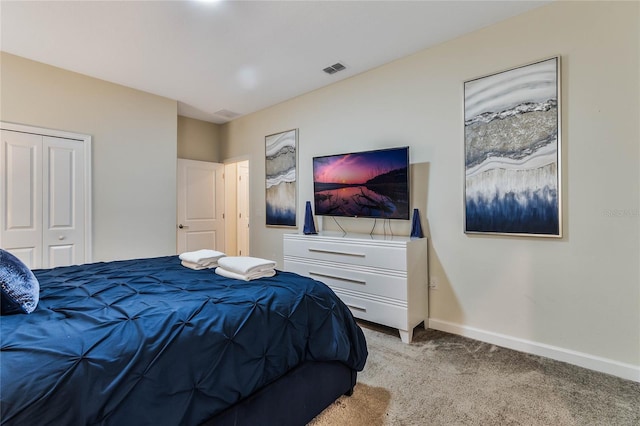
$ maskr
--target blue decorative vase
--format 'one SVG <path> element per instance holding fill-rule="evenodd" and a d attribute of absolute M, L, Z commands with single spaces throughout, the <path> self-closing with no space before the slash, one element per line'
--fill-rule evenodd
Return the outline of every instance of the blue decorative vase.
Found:
<path fill-rule="evenodd" d="M 305 235 L 316 234 L 318 234 L 317 233 L 314 222 L 310 201 L 307 201 L 306 203 L 305 218 L 304 223 L 303 232 Z"/>
<path fill-rule="evenodd" d="M 410 237 L 413 238 L 423 238 L 423 233 L 419 214 L 418 209 L 414 209 L 413 214 L 411 232 Z"/>

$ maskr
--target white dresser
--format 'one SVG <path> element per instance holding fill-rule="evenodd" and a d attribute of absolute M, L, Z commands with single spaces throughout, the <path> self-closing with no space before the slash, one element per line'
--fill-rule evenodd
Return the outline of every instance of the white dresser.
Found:
<path fill-rule="evenodd" d="M 317 235 L 284 234 L 284 270 L 293 272 L 316 279 L 328 285 L 350 309 L 355 317 L 399 329 L 402 341 L 407 343 L 411 342 L 414 327 L 424 321 L 426 327 L 428 315 L 428 278 L 427 239 L 412 239 L 408 237 L 396 237 L 360 234 L 347 234 L 323 232 Z"/>

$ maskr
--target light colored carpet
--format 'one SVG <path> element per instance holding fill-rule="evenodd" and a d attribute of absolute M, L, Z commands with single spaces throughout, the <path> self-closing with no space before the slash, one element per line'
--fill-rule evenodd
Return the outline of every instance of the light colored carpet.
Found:
<path fill-rule="evenodd" d="M 466 338 L 432 330 L 416 329 L 413 342 L 408 345 L 401 343 L 396 331 L 368 323 L 361 323 L 369 347 L 369 358 L 351 397 L 343 396 L 312 421 L 309 426 L 452 425 L 604 425 L 609 426 L 640 425 L 640 384 L 549 359 L 522 353 Z"/>

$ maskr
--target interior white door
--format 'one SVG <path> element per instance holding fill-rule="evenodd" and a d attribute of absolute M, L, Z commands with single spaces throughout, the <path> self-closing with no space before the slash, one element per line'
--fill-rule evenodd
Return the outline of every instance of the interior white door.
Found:
<path fill-rule="evenodd" d="M 177 252 L 193 251 L 204 248 L 224 251 L 224 164 L 190 160 L 178 159 L 177 196 Z"/>
<path fill-rule="evenodd" d="M 1 221 L 0 240 L 2 248 L 10 252 L 17 257 L 30 268 L 42 268 L 42 137 L 39 135 L 2 130 L 0 134 L 2 145 L 0 154 L 2 170 L 0 174 L 0 188 L 2 205 L 0 209 Z"/>
<path fill-rule="evenodd" d="M 86 195 L 85 156 L 87 152 L 84 141 L 2 129 L 2 145 L 0 181 L 2 203 L 0 241 L 2 247 L 20 259 L 30 268 L 46 268 L 85 263 L 86 259 Z"/>
<path fill-rule="evenodd" d="M 250 250 L 249 241 L 250 229 L 249 196 L 249 165 L 248 161 L 243 161 L 238 163 L 237 174 L 238 174 L 237 197 L 237 210 L 238 214 L 237 229 L 238 239 L 237 237 L 238 255 L 243 256 L 249 256 Z"/>

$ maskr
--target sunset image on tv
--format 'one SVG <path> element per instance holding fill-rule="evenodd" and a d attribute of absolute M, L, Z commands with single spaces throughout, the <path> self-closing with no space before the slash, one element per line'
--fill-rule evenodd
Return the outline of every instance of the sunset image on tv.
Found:
<path fill-rule="evenodd" d="M 409 219 L 408 160 L 408 147 L 317 157 L 313 158 L 314 192 L 315 212 L 319 215 L 405 219 Z"/>

